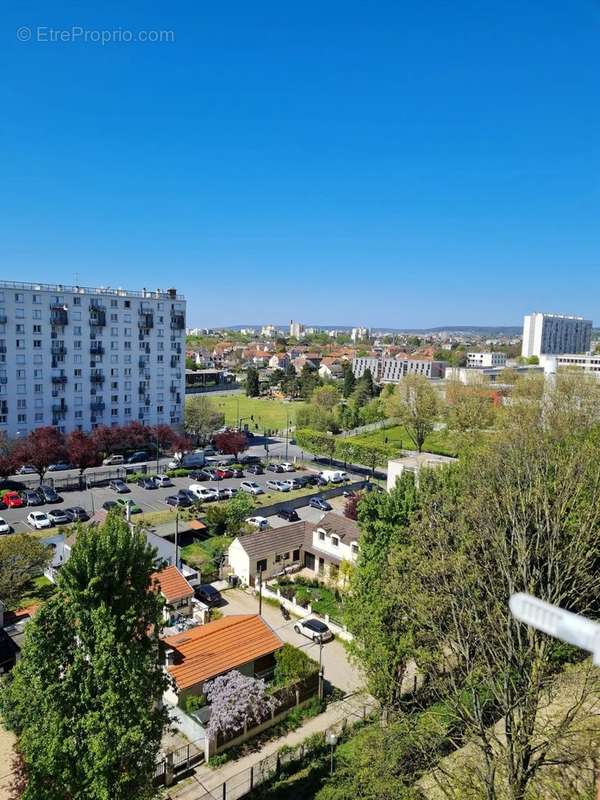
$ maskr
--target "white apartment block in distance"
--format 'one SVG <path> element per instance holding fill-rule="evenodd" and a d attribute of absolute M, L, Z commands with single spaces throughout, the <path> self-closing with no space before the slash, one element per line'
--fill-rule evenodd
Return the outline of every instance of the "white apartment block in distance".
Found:
<path fill-rule="evenodd" d="M 492 367 L 505 366 L 506 362 L 506 354 L 502 352 L 468 352 L 466 366 L 470 368 L 477 368 Z"/>
<path fill-rule="evenodd" d="M 589 351 L 591 343 L 592 321 L 580 317 L 536 312 L 524 317 L 522 352 L 523 357 L 577 353 L 583 353 Z"/>
<path fill-rule="evenodd" d="M 357 379 L 363 376 L 368 368 L 370 370 L 374 381 L 378 383 L 397 383 L 408 374 L 418 374 L 430 379 L 444 377 L 447 363 L 443 361 L 437 361 L 430 359 L 409 358 L 405 359 L 366 357 L 358 357 L 353 359 L 352 364 L 353 374 Z"/>
<path fill-rule="evenodd" d="M 303 337 L 305 331 L 303 323 L 291 320 L 289 324 L 289 336 L 295 338 L 299 339 Z"/>
<path fill-rule="evenodd" d="M 11 438 L 22 437 L 35 428 L 52 425 L 67 433 L 75 429 L 88 431 L 100 425 L 122 425 L 135 420 L 148 425 L 158 424 L 181 425 L 185 385 L 185 299 L 174 290 L 141 291 L 0 281 L 0 432 Z"/>
<path fill-rule="evenodd" d="M 354 342 L 365 340 L 370 338 L 370 329 L 365 327 L 356 327 L 351 329 L 351 341 Z"/>

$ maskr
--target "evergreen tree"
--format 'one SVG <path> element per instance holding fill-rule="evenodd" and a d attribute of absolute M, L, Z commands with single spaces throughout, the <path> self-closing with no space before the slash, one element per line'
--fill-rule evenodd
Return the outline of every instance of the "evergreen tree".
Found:
<path fill-rule="evenodd" d="M 345 362 L 343 366 L 343 371 L 344 375 L 343 380 L 343 396 L 346 398 L 350 397 L 355 389 L 356 381 L 352 368 L 351 363 Z"/>
<path fill-rule="evenodd" d="M 160 702 L 167 683 L 160 661 L 159 641 L 163 600 L 150 587 L 150 577 L 155 568 L 155 553 L 140 531 L 132 531 L 120 515 L 110 515 L 102 527 L 81 528 L 70 559 L 61 570 L 56 594 L 41 607 L 27 626 L 21 658 L 0 692 L 0 711 L 6 724 L 17 734 L 27 784 L 21 800 L 59 800 L 81 798 L 91 800 L 145 800 L 156 795 L 152 783 L 155 762 L 167 716 Z"/>
<path fill-rule="evenodd" d="M 258 370 L 254 367 L 249 367 L 246 374 L 246 393 L 248 397 L 256 397 L 260 394 L 259 381 L 259 375 Z"/>

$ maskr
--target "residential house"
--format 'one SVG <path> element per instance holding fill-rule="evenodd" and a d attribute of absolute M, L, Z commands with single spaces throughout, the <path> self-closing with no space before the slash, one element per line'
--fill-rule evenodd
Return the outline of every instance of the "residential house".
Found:
<path fill-rule="evenodd" d="M 165 699 L 175 706 L 183 695 L 203 695 L 206 683 L 220 675 L 236 670 L 247 676 L 261 678 L 271 674 L 275 664 L 274 654 L 284 645 L 282 641 L 260 615 L 230 615 L 164 639 L 166 669 L 176 687 L 166 692 Z"/>
<path fill-rule="evenodd" d="M 273 369 L 285 369 L 289 364 L 291 359 L 288 353 L 278 353 L 273 355 L 272 355 L 268 362 L 268 366 Z"/>
<path fill-rule="evenodd" d="M 4 603 L 0 599 L 0 675 L 9 672 L 19 659 L 24 637 L 25 626 L 33 616 L 39 607 L 39 603 L 13 611 L 7 611 Z"/>
<path fill-rule="evenodd" d="M 303 521 L 238 537 L 228 547 L 228 560 L 230 569 L 245 585 L 254 585 L 259 572 L 265 580 L 297 569 L 306 569 L 318 576 L 334 577 L 342 561 L 355 562 L 359 545 L 359 529 L 357 523 L 333 512 L 328 512 L 316 523 Z"/>
<path fill-rule="evenodd" d="M 192 601 L 194 596 L 194 590 L 175 565 L 169 565 L 151 575 L 151 583 L 152 587 L 161 594 L 165 600 L 165 606 L 163 610 L 164 620 L 168 623 L 174 621 L 178 616 L 187 617 L 192 617 L 193 611 Z"/>
<path fill-rule="evenodd" d="M 335 379 L 343 377 L 343 370 L 341 362 L 339 359 L 330 357 L 324 357 L 321 361 L 318 371 L 320 377 L 324 379 Z"/>

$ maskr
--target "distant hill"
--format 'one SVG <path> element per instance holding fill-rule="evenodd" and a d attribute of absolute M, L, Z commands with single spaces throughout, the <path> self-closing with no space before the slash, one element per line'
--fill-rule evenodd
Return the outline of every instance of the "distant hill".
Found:
<path fill-rule="evenodd" d="M 522 334 L 522 327 L 505 325 L 489 326 L 481 326 L 462 324 L 453 324 L 424 328 L 395 328 L 383 326 L 372 326 L 371 330 L 380 332 L 418 334 L 437 333 L 445 332 L 450 333 L 467 333 L 484 336 L 500 335 L 507 336 L 514 336 Z M 306 323 L 304 327 L 332 330 L 350 330 L 353 326 L 349 325 L 315 324 Z M 227 326 L 223 329 L 232 330 L 239 330 L 243 328 L 251 328 L 260 329 L 263 325 L 257 324 Z M 289 326 L 281 324 L 277 326 L 284 330 Z"/>

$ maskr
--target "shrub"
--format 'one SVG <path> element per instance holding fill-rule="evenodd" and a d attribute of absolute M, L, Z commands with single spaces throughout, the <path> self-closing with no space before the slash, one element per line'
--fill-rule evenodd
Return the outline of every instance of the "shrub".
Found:
<path fill-rule="evenodd" d="M 300 681 L 304 680 L 318 672 L 318 664 L 303 651 L 287 643 L 275 654 L 275 659 L 274 686 L 279 688 L 291 685 Z"/>
<path fill-rule="evenodd" d="M 197 696 L 193 695 L 186 695 L 179 699 L 179 706 L 186 714 L 190 714 L 207 705 L 207 699 L 205 695 L 201 695 Z"/>
<path fill-rule="evenodd" d="M 311 593 L 308 587 L 300 586 L 296 589 L 295 596 L 296 603 L 304 607 L 308 605 L 311 600 Z"/>
<path fill-rule="evenodd" d="M 183 468 L 176 468 L 178 469 L 168 470 L 166 473 L 167 477 L 171 478 L 184 477 L 188 477 L 190 470 Z"/>

